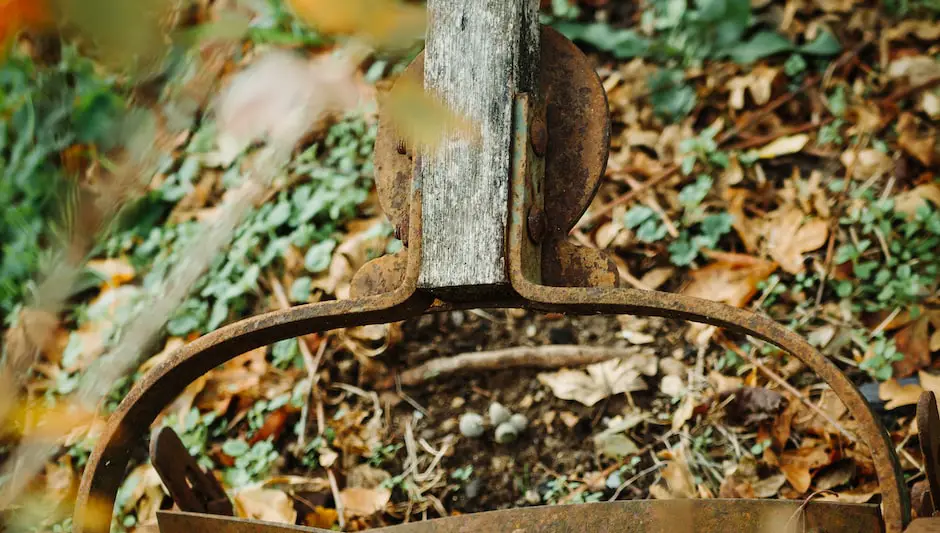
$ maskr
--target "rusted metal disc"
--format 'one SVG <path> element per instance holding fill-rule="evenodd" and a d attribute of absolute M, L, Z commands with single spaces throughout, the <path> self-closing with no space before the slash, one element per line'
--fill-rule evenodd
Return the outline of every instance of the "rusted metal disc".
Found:
<path fill-rule="evenodd" d="M 463 533 L 467 532 L 508 533 L 522 532 L 529 533 L 605 533 L 609 532 L 652 533 L 762 533 L 772 531 L 817 531 L 829 533 L 879 533 L 882 529 L 878 505 L 836 503 L 790 500 L 738 500 L 652 500 L 526 508 L 480 513 L 406 524 L 372 530 L 378 533 Z M 328 530 L 201 514 L 158 511 L 160 533 L 328 533 Z"/>
<path fill-rule="evenodd" d="M 607 97 L 600 80 L 586 56 L 569 40 L 555 30 L 542 28 L 542 91 L 547 103 L 547 121 L 549 137 L 546 158 L 544 203 L 549 234 L 567 234 L 585 212 L 596 192 L 607 165 L 610 140 L 610 120 Z"/>
<path fill-rule="evenodd" d="M 584 213 L 595 193 L 606 167 L 610 136 L 610 122 L 606 94 L 596 73 L 587 58 L 572 42 L 551 28 L 543 27 L 541 49 L 541 89 L 547 104 L 546 118 L 548 131 L 545 183 L 545 212 L 548 232 L 552 234 L 567 233 Z M 376 182 L 382 209 L 397 228 L 407 221 L 409 194 L 413 169 L 414 148 L 405 145 L 387 113 L 381 113 L 375 149 Z M 401 76 L 422 84 L 424 72 L 424 56 L 422 52 Z"/>

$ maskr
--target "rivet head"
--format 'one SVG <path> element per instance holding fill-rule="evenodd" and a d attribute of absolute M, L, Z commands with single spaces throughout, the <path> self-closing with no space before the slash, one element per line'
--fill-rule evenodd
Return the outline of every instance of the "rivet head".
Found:
<path fill-rule="evenodd" d="M 536 117 L 531 123 L 530 136 L 534 152 L 539 157 L 544 157 L 547 149 L 548 137 L 547 126 L 544 118 L 540 117 Z"/>
<path fill-rule="evenodd" d="M 527 218 L 527 228 L 530 239 L 535 243 L 540 243 L 543 237 L 545 230 L 545 219 L 543 210 L 538 205 L 533 205 L 529 210 Z"/>

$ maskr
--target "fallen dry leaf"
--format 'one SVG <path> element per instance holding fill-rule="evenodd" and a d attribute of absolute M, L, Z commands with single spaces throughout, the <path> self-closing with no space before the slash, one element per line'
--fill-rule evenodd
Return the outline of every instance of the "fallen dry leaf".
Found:
<path fill-rule="evenodd" d="M 940 376 L 921 371 L 918 373 L 919 383 L 910 383 L 902 385 L 895 379 L 890 379 L 881 383 L 878 388 L 879 398 L 886 402 L 885 407 L 886 410 L 891 410 L 908 405 L 916 405 L 920 396 L 923 392 L 928 390 L 940 395 Z"/>
<path fill-rule="evenodd" d="M 892 363 L 893 373 L 894 378 L 903 378 L 913 374 L 914 372 L 929 367 L 932 361 L 930 345 L 929 316 L 924 315 L 907 325 L 896 333 L 894 337 L 895 345 L 899 353 L 904 354 L 903 358 Z"/>
<path fill-rule="evenodd" d="M 776 496 L 778 491 L 786 482 L 785 474 L 779 473 L 773 474 L 763 479 L 760 478 L 757 460 L 752 456 L 746 454 L 722 482 L 719 489 L 719 496 L 723 498 L 745 498 L 749 499 L 760 498 L 770 498 Z"/>
<path fill-rule="evenodd" d="M 296 521 L 297 515 L 290 497 L 283 491 L 274 489 L 257 487 L 242 488 L 234 496 L 236 517 L 293 525 Z"/>
<path fill-rule="evenodd" d="M 126 514 L 135 513 L 139 521 L 146 522 L 156 519 L 156 513 L 161 507 L 165 495 L 162 482 L 152 465 L 144 464 L 135 468 L 127 477 L 122 488 L 125 490 L 122 511 Z"/>
<path fill-rule="evenodd" d="M 386 489 L 378 488 L 369 489 L 358 487 L 351 487 L 341 491 L 340 496 L 346 514 L 352 516 L 370 516 L 385 509 L 391 497 L 391 492 Z"/>
<path fill-rule="evenodd" d="M 681 455 L 675 459 L 668 461 L 665 467 L 661 469 L 661 475 L 666 484 L 665 487 L 657 484 L 650 488 L 651 494 L 658 499 L 673 499 L 696 498 L 698 493 L 695 487 L 694 478 L 687 463 Z M 654 490 L 655 486 L 659 490 Z"/>
<path fill-rule="evenodd" d="M 823 444 L 816 445 L 804 443 L 804 446 L 795 450 L 787 450 L 781 453 L 779 457 L 780 468 L 793 488 L 801 494 L 805 493 L 809 488 L 812 482 L 812 471 L 821 467 L 829 465 L 832 459 L 830 450 Z"/>
<path fill-rule="evenodd" d="M 657 360 L 652 354 L 637 354 L 625 359 L 615 359 L 590 365 L 584 371 L 565 369 L 552 373 L 540 373 L 537 380 L 550 388 L 555 396 L 561 399 L 577 401 L 587 406 L 592 406 L 603 399 L 613 395 L 647 389 L 647 385 L 641 376 L 655 376 L 657 369 Z"/>
<path fill-rule="evenodd" d="M 937 142 L 937 132 L 935 128 L 929 125 L 919 125 L 916 117 L 911 113 L 902 113 L 895 127 L 899 134 L 898 143 L 903 150 L 915 158 L 926 167 L 930 167 L 936 158 Z"/>
<path fill-rule="evenodd" d="M 910 217 L 916 215 L 919 210 L 924 206 L 931 204 L 936 208 L 940 208 L 940 184 L 936 183 L 927 183 L 918 186 L 913 189 L 906 191 L 900 193 L 894 197 L 894 207 L 895 211 L 906 214 Z"/>
<path fill-rule="evenodd" d="M 914 56 L 905 56 L 894 60 L 888 66 L 887 72 L 890 77 L 895 78 L 906 78 L 911 85 L 920 85 L 940 76 L 940 61 L 928 55 L 916 55 Z"/>
<path fill-rule="evenodd" d="M 766 279 L 777 267 L 776 263 L 751 256 L 740 254 L 709 254 L 719 259 L 715 263 L 691 272 L 692 281 L 682 292 L 686 295 L 720 302 L 737 307 L 742 307 L 752 298 L 757 291 L 758 284 Z"/>
<path fill-rule="evenodd" d="M 673 414 L 673 417 L 671 427 L 674 432 L 678 432 L 692 417 L 694 413 L 696 402 L 693 394 L 687 394 Z"/>
<path fill-rule="evenodd" d="M 773 83 L 779 74 L 780 69 L 757 65 L 748 74 L 735 77 L 728 81 L 727 86 L 729 90 L 729 105 L 735 109 L 745 109 L 745 91 L 749 92 L 755 104 L 761 106 L 769 102 L 772 95 Z"/>
<path fill-rule="evenodd" d="M 761 387 L 741 387 L 728 395 L 733 395 L 733 399 L 726 405 L 725 412 L 734 423 L 741 425 L 750 425 L 773 419 L 788 405 L 787 398 L 781 393 Z"/>
<path fill-rule="evenodd" d="M 769 219 L 764 228 L 765 246 L 770 256 L 788 273 L 797 274 L 804 270 L 804 253 L 814 251 L 822 247 L 827 241 L 829 233 L 829 226 L 826 221 L 816 218 L 806 219 L 801 210 L 794 206 L 782 208 L 770 214 Z"/>
<path fill-rule="evenodd" d="M 800 152 L 808 143 L 810 139 L 809 135 L 805 134 L 798 134 L 796 135 L 782 137 L 773 141 L 757 150 L 758 156 L 762 159 L 771 159 L 782 156 Z"/>

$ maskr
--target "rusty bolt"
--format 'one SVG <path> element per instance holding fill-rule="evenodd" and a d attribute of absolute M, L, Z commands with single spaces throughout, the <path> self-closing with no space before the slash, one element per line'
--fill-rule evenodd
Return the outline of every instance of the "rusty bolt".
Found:
<path fill-rule="evenodd" d="M 535 243 L 540 243 L 545 232 L 545 219 L 543 210 L 538 205 L 533 205 L 529 210 L 527 218 L 527 224 L 528 234 L 531 240 Z"/>
<path fill-rule="evenodd" d="M 401 224 L 396 225 L 394 234 L 395 238 L 401 241 L 406 248 L 408 246 L 409 228 L 409 221 L 407 218 L 400 223 Z"/>
<path fill-rule="evenodd" d="M 546 123 L 544 117 L 537 117 L 532 121 L 530 133 L 531 141 L 535 154 L 539 157 L 545 157 L 548 140 L 548 135 Z"/>

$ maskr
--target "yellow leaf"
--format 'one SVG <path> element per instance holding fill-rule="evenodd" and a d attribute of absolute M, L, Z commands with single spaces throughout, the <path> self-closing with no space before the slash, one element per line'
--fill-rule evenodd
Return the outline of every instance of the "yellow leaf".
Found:
<path fill-rule="evenodd" d="M 428 93 L 419 82 L 408 78 L 401 78 L 383 100 L 383 110 L 388 112 L 397 129 L 409 146 L 425 150 L 432 150 L 451 137 L 456 137 L 475 143 L 479 137 L 479 128 L 467 118 L 456 113 L 437 98 Z"/>
<path fill-rule="evenodd" d="M 355 487 L 344 489 L 340 494 L 345 513 L 352 516 L 370 516 L 378 512 L 383 510 L 390 500 L 391 493 L 386 489 L 377 488 L 371 489 Z"/>
<path fill-rule="evenodd" d="M 770 256 L 786 271 L 792 274 L 796 274 L 804 271 L 804 261 L 803 254 L 820 248 L 827 242 L 829 231 L 827 222 L 817 218 L 806 220 L 801 210 L 795 207 L 787 207 L 772 213 L 770 223 L 765 225 L 765 231 L 766 247 Z"/>
<path fill-rule="evenodd" d="M 87 263 L 88 268 L 103 278 L 108 286 L 113 287 L 117 287 L 133 280 L 136 276 L 136 272 L 132 265 L 124 258 L 111 258 L 113 259 L 92 260 Z"/>
<path fill-rule="evenodd" d="M 235 496 L 235 507 L 237 516 L 242 518 L 253 519 L 286 524 L 295 524 L 297 514 L 290 497 L 284 492 L 279 490 L 256 487 L 250 487 L 239 491 Z"/>
<path fill-rule="evenodd" d="M 422 36 L 425 32 L 426 14 L 424 9 L 416 5 L 393 0 L 289 0 L 289 4 L 299 18 L 322 33 L 336 35 L 356 35 L 366 38 L 378 46 L 400 46 Z"/>
<path fill-rule="evenodd" d="M 785 155 L 797 153 L 801 151 L 810 140 L 809 134 L 799 134 L 780 138 L 766 145 L 758 150 L 758 156 L 762 159 L 770 159 Z"/>

